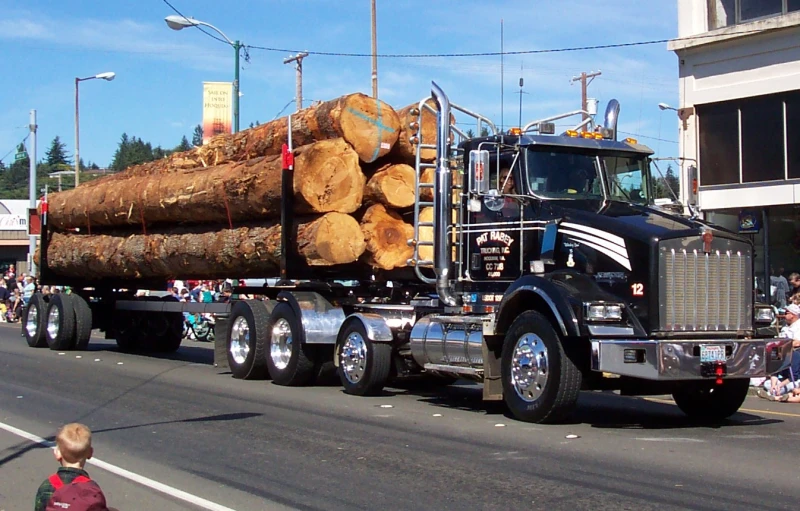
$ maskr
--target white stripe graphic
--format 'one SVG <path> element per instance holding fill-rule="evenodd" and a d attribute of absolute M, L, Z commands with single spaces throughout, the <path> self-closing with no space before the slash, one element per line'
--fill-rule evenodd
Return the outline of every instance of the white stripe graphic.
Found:
<path fill-rule="evenodd" d="M 582 240 L 586 240 L 607 248 L 612 251 L 628 259 L 628 253 L 626 249 L 615 244 L 611 243 L 604 239 L 580 232 L 563 229 L 560 232 L 573 238 L 578 238 Z"/>
<path fill-rule="evenodd" d="M 604 247 L 595 244 L 584 240 L 576 240 L 575 241 L 582 244 L 586 245 L 604 254 L 617 262 L 625 268 L 630 271 L 631 267 L 629 259 L 621 256 L 615 253 L 610 251 Z"/>
<path fill-rule="evenodd" d="M 561 226 L 578 230 L 589 233 L 612 242 L 623 247 L 626 247 L 625 240 L 619 236 L 594 228 L 574 223 L 564 222 Z"/>
<path fill-rule="evenodd" d="M 236 511 L 231 508 L 226 507 L 169 486 L 95 458 L 90 458 L 87 463 L 94 465 L 112 473 L 175 498 L 195 505 L 203 509 L 211 511 Z M 22 430 L 4 423 L 0 422 L 0 428 L 8 432 L 21 437 L 32 442 L 49 447 L 53 447 L 54 443 Z"/>

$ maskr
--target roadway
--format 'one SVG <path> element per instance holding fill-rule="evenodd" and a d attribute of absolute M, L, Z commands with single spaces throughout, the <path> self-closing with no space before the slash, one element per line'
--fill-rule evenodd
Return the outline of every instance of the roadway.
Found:
<path fill-rule="evenodd" d="M 270 509 L 334 510 L 355 509 L 554 509 L 709 510 L 795 509 L 800 495 L 800 481 L 795 452 L 800 433 L 800 407 L 749 398 L 742 411 L 723 424 L 712 426 L 689 422 L 669 400 L 619 397 L 608 393 L 585 393 L 573 422 L 560 425 L 530 425 L 509 419 L 500 405 L 481 403 L 479 385 L 466 383 L 434 391 L 410 384 L 370 399 L 344 395 L 339 387 L 283 388 L 264 381 L 239 381 L 212 365 L 213 351 L 209 344 L 190 343 L 166 358 L 119 353 L 113 342 L 93 338 L 89 352 L 59 352 L 28 348 L 15 324 L 0 324 L 0 466 L 7 484 L 0 485 L 0 511 L 30 508 L 38 483 L 56 469 L 50 451 L 34 441 L 36 437 L 50 438 L 61 423 L 81 420 L 93 429 L 95 454 L 102 464 L 86 467 L 104 489 L 110 504 L 122 510 L 233 509 L 244 511 Z"/>

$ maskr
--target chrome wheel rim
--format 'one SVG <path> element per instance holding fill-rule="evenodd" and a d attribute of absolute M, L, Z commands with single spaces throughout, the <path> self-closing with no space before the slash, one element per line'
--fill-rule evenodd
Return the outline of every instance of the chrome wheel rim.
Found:
<path fill-rule="evenodd" d="M 351 332 L 344 341 L 340 353 L 340 365 L 344 375 L 348 382 L 352 384 L 357 384 L 362 378 L 365 371 L 367 359 L 367 346 L 361 334 L 357 332 Z"/>
<path fill-rule="evenodd" d="M 60 322 L 60 310 L 56 307 L 52 307 L 48 313 L 47 324 L 47 328 L 48 336 L 52 339 L 56 339 L 58 335 L 60 327 L 59 320 Z"/>
<path fill-rule="evenodd" d="M 241 316 L 236 318 L 232 326 L 229 351 L 234 361 L 238 364 L 244 364 L 250 352 L 250 329 L 246 318 Z"/>
<path fill-rule="evenodd" d="M 283 318 L 279 318 L 275 323 L 272 329 L 271 335 L 270 348 L 270 353 L 274 366 L 278 369 L 285 369 L 288 365 L 291 357 L 292 349 L 292 341 L 293 343 L 291 328 L 289 322 Z"/>
<path fill-rule="evenodd" d="M 26 330 L 29 336 L 29 337 L 33 337 L 37 334 L 38 326 L 38 307 L 32 304 L 30 304 L 28 312 L 26 326 Z"/>
<path fill-rule="evenodd" d="M 519 397 L 525 402 L 534 402 L 540 398 L 546 387 L 549 374 L 549 365 L 547 349 L 543 341 L 538 335 L 527 333 L 519 338 L 515 346 L 511 363 L 511 372 L 510 377 L 512 386 Z"/>

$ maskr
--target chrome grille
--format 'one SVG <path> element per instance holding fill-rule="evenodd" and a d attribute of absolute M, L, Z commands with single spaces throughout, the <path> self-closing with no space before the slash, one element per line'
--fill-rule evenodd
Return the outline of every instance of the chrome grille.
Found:
<path fill-rule="evenodd" d="M 752 275 L 751 252 L 749 245 L 725 239 L 715 239 L 709 253 L 704 253 L 702 240 L 698 237 L 662 241 L 659 246 L 660 326 L 663 331 L 735 331 L 752 329 Z"/>

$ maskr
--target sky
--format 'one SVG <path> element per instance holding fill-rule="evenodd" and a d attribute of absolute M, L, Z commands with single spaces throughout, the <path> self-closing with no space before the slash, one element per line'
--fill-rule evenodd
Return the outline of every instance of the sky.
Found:
<path fill-rule="evenodd" d="M 7 165 L 13 162 L 15 146 L 27 136 L 30 110 L 37 110 L 39 161 L 55 136 L 59 136 L 72 156 L 75 144 L 75 79 L 113 70 L 115 81 L 92 80 L 80 83 L 80 157 L 104 167 L 110 164 L 123 132 L 168 149 L 175 146 L 202 121 L 202 82 L 233 80 L 234 49 L 192 27 L 177 32 L 168 28 L 163 17 L 179 12 L 211 24 L 249 47 L 240 67 L 242 130 L 256 120 L 263 123 L 295 109 L 295 67 L 282 61 L 296 51 L 370 54 L 370 0 L 241 0 L 237 2 L 197 0 L 143 0 L 131 1 L 63 0 L 0 0 L 3 15 L 0 19 L 0 89 L 5 100 L 0 103 L 0 157 Z M 524 122 L 580 108 L 581 90 L 571 79 L 583 71 L 602 71 L 589 87 L 589 96 L 599 99 L 601 116 L 609 99 L 616 98 L 622 105 L 619 130 L 656 150 L 658 156 L 678 156 L 678 121 L 674 111 L 660 111 L 658 102 L 678 106 L 678 58 L 663 43 L 622 48 L 514 55 L 500 56 L 378 58 L 379 97 L 397 109 L 429 95 L 431 80 L 439 83 L 452 102 L 510 127 L 519 125 L 519 77 L 523 76 L 522 117 Z M 676 38 L 677 31 L 677 1 L 624 0 L 377 0 L 377 45 L 379 54 L 435 54 L 500 52 L 501 38 L 506 52 L 556 49 Z M 312 100 L 327 100 L 356 91 L 371 94 L 371 57 L 309 55 L 303 62 L 303 91 L 306 107 Z M 270 51 L 255 47 L 291 50 Z"/>

